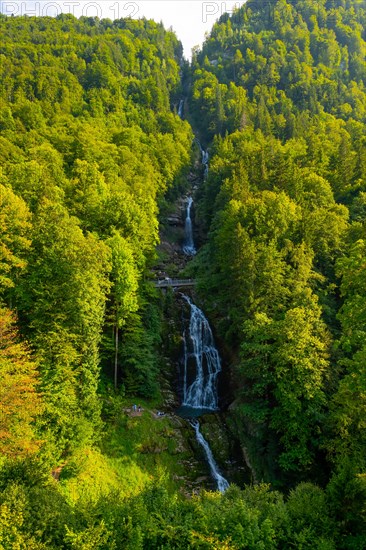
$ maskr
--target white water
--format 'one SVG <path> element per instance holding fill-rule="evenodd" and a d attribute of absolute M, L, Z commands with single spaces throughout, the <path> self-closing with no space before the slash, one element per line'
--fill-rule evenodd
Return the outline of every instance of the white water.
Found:
<path fill-rule="evenodd" d="M 208 151 L 204 150 L 199 140 L 197 138 L 196 140 L 198 145 L 201 153 L 201 162 L 204 167 L 204 178 L 207 179 L 208 175 L 208 168 L 209 156 Z"/>
<path fill-rule="evenodd" d="M 214 478 L 217 484 L 217 488 L 220 492 L 224 492 L 228 489 L 229 485 L 228 481 L 220 474 L 218 467 L 215 461 L 211 450 L 207 442 L 200 431 L 200 426 L 198 420 L 192 420 L 191 423 L 195 430 L 197 440 L 199 444 L 203 447 L 210 469 L 212 477 Z"/>
<path fill-rule="evenodd" d="M 208 164 L 209 156 L 208 151 L 206 151 L 202 149 L 201 153 L 202 155 L 202 163 L 203 165 L 207 165 Z"/>
<path fill-rule="evenodd" d="M 184 371 L 183 406 L 201 409 L 218 410 L 217 381 L 218 374 L 221 370 L 221 362 L 208 321 L 201 310 L 195 305 L 191 301 L 187 296 L 184 296 L 185 300 L 189 303 L 191 310 L 189 329 L 187 338 L 186 330 L 184 336 Z"/>
<path fill-rule="evenodd" d="M 178 115 L 181 119 L 183 117 L 183 113 L 184 101 L 182 98 L 179 103 L 178 111 Z"/>
<path fill-rule="evenodd" d="M 191 307 L 190 321 L 188 333 L 184 332 L 184 396 L 183 405 L 197 411 L 218 410 L 217 378 L 221 368 L 221 361 L 215 345 L 211 329 L 207 320 L 203 313 L 187 296 L 182 295 Z M 208 443 L 200 432 L 199 422 L 195 419 L 190 421 L 195 431 L 197 441 L 203 448 L 212 476 L 215 481 L 220 492 L 224 492 L 229 486 L 228 481 L 221 475 Z"/>
<path fill-rule="evenodd" d="M 185 240 L 183 248 L 183 252 L 187 255 L 192 255 L 196 254 L 196 250 L 194 245 L 192 228 L 191 211 L 191 207 L 193 203 L 192 197 L 188 198 L 187 206 L 185 224 Z"/>
<path fill-rule="evenodd" d="M 193 304 L 188 296 L 183 295 L 184 299 L 189 303 L 191 312 L 188 330 L 184 332 L 184 354 L 183 407 L 187 407 L 191 412 L 191 417 L 194 410 L 197 416 L 206 410 L 214 411 L 218 409 L 217 379 L 221 369 L 221 362 L 208 321 L 200 308 Z M 224 492 L 229 486 L 228 481 L 222 476 L 214 459 L 212 452 L 208 443 L 200 432 L 200 426 L 198 420 L 191 420 L 191 424 L 194 428 L 197 441 L 203 448 L 212 476 L 215 481 L 220 492 Z M 183 247 L 183 252 L 188 255 L 192 255 L 196 253 L 193 240 L 192 223 L 190 213 L 193 199 L 188 197 L 185 225 L 185 243 Z M 199 141 L 197 140 L 201 152 L 204 169 L 204 177 L 207 178 L 208 172 L 208 152 L 204 151 Z"/>

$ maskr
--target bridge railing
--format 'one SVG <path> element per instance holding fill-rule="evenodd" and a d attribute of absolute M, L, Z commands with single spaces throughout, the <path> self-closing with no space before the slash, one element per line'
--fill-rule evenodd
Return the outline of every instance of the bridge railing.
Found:
<path fill-rule="evenodd" d="M 153 281 L 154 286 L 158 288 L 171 287 L 193 286 L 197 283 L 194 279 L 181 279 L 163 278 L 165 279 L 160 279 Z"/>

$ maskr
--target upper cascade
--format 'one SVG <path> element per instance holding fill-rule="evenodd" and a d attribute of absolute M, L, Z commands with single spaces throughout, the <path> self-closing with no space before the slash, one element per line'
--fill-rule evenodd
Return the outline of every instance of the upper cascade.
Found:
<path fill-rule="evenodd" d="M 209 154 L 207 150 L 204 150 L 200 142 L 197 138 L 195 138 L 200 150 L 201 154 L 201 162 L 204 168 L 204 178 L 205 180 L 208 176 L 208 170 Z"/>
<path fill-rule="evenodd" d="M 183 248 L 183 252 L 187 255 L 192 255 L 196 254 L 196 249 L 194 245 L 193 236 L 191 214 L 191 209 L 193 202 L 192 197 L 189 197 L 187 203 L 186 215 L 185 224 L 185 240 Z"/>
<path fill-rule="evenodd" d="M 178 111 L 178 115 L 182 120 L 184 108 L 184 99 L 181 99 L 179 103 Z"/>

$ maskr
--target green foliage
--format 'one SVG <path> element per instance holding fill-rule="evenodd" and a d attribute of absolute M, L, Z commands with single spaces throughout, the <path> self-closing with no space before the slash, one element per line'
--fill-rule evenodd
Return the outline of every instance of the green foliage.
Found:
<path fill-rule="evenodd" d="M 244 393 L 249 400 L 246 413 L 252 420 L 261 422 L 266 421 L 271 429 L 279 435 L 282 449 L 279 459 L 280 466 L 286 470 L 304 468 L 312 463 L 314 450 L 320 444 L 317 440 L 321 431 L 320 425 L 325 400 L 323 392 L 324 380 L 328 366 L 327 357 L 327 335 L 320 319 L 320 311 L 316 303 L 309 300 L 308 306 L 289 309 L 281 320 L 274 321 L 263 314 L 256 313 L 253 321 L 246 321 L 244 331 L 245 342 L 242 346 L 242 358 L 240 370 L 247 382 L 244 387 Z M 261 406 L 261 416 L 258 417 L 258 406 Z M 254 401 L 252 413 L 250 403 Z"/>
<path fill-rule="evenodd" d="M 108 547 L 112 550 L 116 548 L 115 543 L 111 540 L 111 536 L 107 529 L 103 520 L 97 525 L 88 527 L 82 531 L 76 532 L 72 531 L 66 526 L 67 533 L 65 538 L 65 542 L 68 543 L 70 550 L 87 550 L 100 549 Z"/>
<path fill-rule="evenodd" d="M 39 462 L 34 460 L 14 461 L 10 462 L 3 466 L 0 471 L 1 535 L 1 542 L 4 548 L 31 548 L 38 549 L 59 547 L 63 542 L 66 521 L 72 525 L 74 520 L 69 507 L 64 500 L 53 480 L 39 464 Z"/>
<path fill-rule="evenodd" d="M 258 478 L 270 479 L 280 486 L 311 479 L 325 483 L 331 478 L 329 502 L 322 492 L 302 484 L 289 496 L 289 512 L 298 495 L 303 507 L 328 508 L 337 516 L 338 542 L 334 544 L 331 523 L 325 527 L 310 518 L 307 525 L 295 527 L 290 546 L 305 548 L 363 547 L 365 518 L 355 510 L 358 498 L 364 511 L 363 476 L 365 471 L 364 380 L 365 345 L 364 206 L 366 178 L 365 165 L 365 60 L 365 9 L 357 2 L 298 1 L 276 0 L 269 2 L 247 2 L 241 8 L 222 16 L 192 59 L 190 108 L 202 142 L 210 146 L 210 173 L 197 193 L 197 208 L 209 237 L 193 263 L 200 294 L 221 338 L 231 365 L 234 402 L 229 412 Z M 228 90 L 234 90 L 242 112 L 235 120 L 228 115 Z M 349 505 L 349 516 L 345 524 L 340 518 Z M 338 490 L 345 479 L 345 490 Z"/>
<path fill-rule="evenodd" d="M 224 550 L 297 547 L 327 549 L 336 548 L 334 523 L 325 492 L 310 483 L 302 484 L 292 491 L 286 501 L 280 493 L 271 490 L 268 485 L 247 486 L 241 489 L 232 485 L 225 494 L 204 492 L 187 499 L 178 494 L 167 473 L 178 473 L 181 456 L 167 452 L 166 445 L 172 437 L 173 430 L 169 418 L 155 420 L 147 409 L 141 417 L 128 417 L 121 410 L 110 425 L 105 437 L 104 454 L 96 450 L 86 449 L 63 466 L 58 483 L 51 479 L 47 471 L 34 460 L 14 461 L 6 463 L 0 470 L 0 508 L 1 542 L 5 548 L 32 548 L 36 549 L 64 547 L 71 550 L 76 548 L 125 549 L 171 549 L 202 548 Z"/>
<path fill-rule="evenodd" d="M 11 189 L 0 184 L 0 250 L 1 254 L 0 259 L 0 287 L 2 291 L 10 287 L 14 287 L 16 278 L 26 264 L 25 256 L 31 244 L 29 239 L 30 229 L 30 214 L 24 201 L 19 197 L 13 193 Z"/>
<path fill-rule="evenodd" d="M 0 423 L 0 547 L 6 549 L 111 549 L 136 550 L 204 548 L 217 550 L 295 548 L 327 550 L 365 548 L 365 253 L 365 158 L 366 14 L 361 2 L 318 0 L 258 2 L 249 0 L 231 15 L 223 15 L 193 59 L 191 70 L 182 64 L 182 47 L 173 33 L 147 19 L 114 21 L 66 15 L 50 18 L 0 16 L 0 103 L 0 300 L 3 305 L 0 317 L 3 414 Z M 161 319 L 154 292 L 148 282 L 158 240 L 158 211 L 166 192 L 181 184 L 191 156 L 192 130 L 169 109 L 181 97 L 180 71 L 190 83 L 187 112 L 210 151 L 210 174 L 197 191 L 197 213 L 208 237 L 194 264 L 205 305 L 233 364 L 231 380 L 235 400 L 232 412 L 243 439 L 257 442 L 243 451 L 258 451 L 257 464 L 274 464 L 272 473 L 263 467 L 264 480 L 274 473 L 278 487 L 289 482 L 288 499 L 264 485 L 229 489 L 224 495 L 206 492 L 185 500 L 172 477 L 184 472 L 169 419 L 155 420 L 148 410 L 140 417 L 130 417 L 121 410 L 130 406 L 118 393 L 132 400 L 158 396 Z M 114 372 L 116 391 L 97 395 L 102 368 L 108 378 Z M 329 482 L 326 491 L 308 481 L 292 488 L 297 481 L 309 478 Z M 50 468 L 61 464 L 60 482 L 50 478 Z M 16 311 L 22 336 L 15 332 L 12 311 Z M 106 436 L 102 439 L 102 407 Z"/>
<path fill-rule="evenodd" d="M 160 340 L 160 324 L 159 313 L 155 305 L 151 304 L 145 306 L 142 310 L 142 318 L 130 315 L 126 329 L 123 336 L 122 347 L 120 356 L 128 393 L 135 394 L 145 397 L 156 397 L 158 390 L 158 359 L 156 351 Z"/>
<path fill-rule="evenodd" d="M 157 392 L 157 369 L 155 355 L 158 327 L 152 316 L 150 329 L 142 281 L 153 260 L 158 237 L 158 201 L 184 170 L 190 156 L 191 129 L 169 110 L 180 91 L 179 66 L 182 50 L 175 35 L 154 22 L 125 20 L 113 21 L 61 16 L 56 18 L 1 18 L 1 126 L 3 133 L 1 148 L 0 282 L 2 295 L 18 311 L 21 328 L 33 347 L 40 366 L 40 386 L 45 398 L 45 410 L 41 420 L 41 428 L 46 440 L 44 451 L 48 456 L 65 456 L 97 439 L 101 423 L 97 389 L 101 367 L 107 368 L 115 361 L 116 383 L 125 385 L 129 391 L 149 395 Z M 109 335 L 114 326 L 113 340 Z"/>
<path fill-rule="evenodd" d="M 365 21 L 364 9 L 355 9 L 352 2 L 347 7 L 343 1 L 330 4 L 319 2 L 315 7 L 311 1 L 291 2 L 283 0 L 265 3 L 247 2 L 230 17 L 224 16 L 214 25 L 202 48 L 193 58 L 193 82 L 191 98 L 194 116 L 198 126 L 203 132 L 206 127 L 209 139 L 215 133 L 221 133 L 220 122 L 229 132 L 247 126 L 259 128 L 266 134 L 273 134 L 283 139 L 295 136 L 301 129 L 301 112 L 309 112 L 314 115 L 324 111 L 341 118 L 364 121 L 365 112 L 364 83 L 366 75 L 364 55 L 365 43 L 361 30 Z M 217 90 L 235 90 L 235 103 L 241 112 L 236 121 L 229 114 L 219 115 L 230 104 L 228 99 L 221 110 L 217 108 Z M 336 162 L 350 166 L 352 156 L 338 156 Z M 353 177 L 353 170 L 345 173 L 347 179 L 341 183 L 343 189 Z M 241 103 L 237 98 L 244 92 L 248 99 Z"/>
<path fill-rule="evenodd" d="M 4 308 L 0 310 L 0 366 L 1 384 L 0 393 L 1 405 L 0 428 L 0 453 L 6 457 L 19 457 L 35 453 L 39 449 L 40 441 L 37 440 L 34 426 L 34 422 L 42 411 L 43 405 L 41 397 L 37 391 L 37 387 L 39 383 L 37 367 L 26 344 L 20 341 L 15 325 L 15 319 L 11 311 Z"/>
<path fill-rule="evenodd" d="M 365 243 L 362 239 L 351 244 L 346 255 L 338 260 L 337 265 L 338 275 L 342 278 L 340 287 L 344 301 L 338 313 L 338 317 L 342 327 L 342 332 L 338 345 L 345 351 L 341 363 L 343 374 L 336 392 L 332 397 L 330 421 L 332 429 L 332 436 L 328 444 L 332 459 L 341 469 L 343 464 L 349 466 L 354 474 L 364 473 L 366 467 L 364 450 L 365 446 L 365 426 L 364 422 L 365 404 L 365 372 L 364 368 L 365 354 L 365 301 L 364 297 L 365 279 Z"/>

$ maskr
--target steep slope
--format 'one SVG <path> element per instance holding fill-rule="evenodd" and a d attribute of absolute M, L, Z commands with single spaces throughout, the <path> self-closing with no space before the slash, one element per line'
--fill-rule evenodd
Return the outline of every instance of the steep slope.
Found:
<path fill-rule="evenodd" d="M 100 403 L 97 397 L 101 360 L 105 373 L 114 375 L 115 384 L 136 395 L 157 395 L 158 364 L 154 348 L 159 340 L 159 315 L 154 304 L 152 289 L 143 281 L 152 264 L 158 239 L 158 203 L 189 162 L 191 129 L 170 110 L 180 89 L 179 64 L 181 60 L 181 46 L 176 37 L 151 21 L 111 21 L 62 15 L 56 18 L 1 18 L 1 140 L 2 238 L 6 246 L 1 267 L 1 299 L 17 312 L 22 330 L 34 348 L 39 364 L 41 389 L 46 405 L 42 420 L 42 429 L 53 448 L 53 460 L 94 439 L 100 426 Z"/>
<path fill-rule="evenodd" d="M 159 207 L 186 185 L 183 177 L 189 165 L 193 132 L 174 112 L 180 100 L 181 47 L 175 35 L 150 21 L 112 21 L 92 18 L 0 18 L 1 45 L 0 150 L 0 373 L 1 377 L 0 458 L 0 547 L 33 550 L 148 550 L 202 548 L 224 550 L 294 548 L 341 550 L 366 547 L 365 506 L 364 378 L 365 338 L 365 147 L 364 8 L 359 2 L 281 2 L 252 2 L 220 21 L 193 62 L 190 108 L 204 145 L 210 144 L 208 177 L 197 191 L 196 213 L 209 237 L 195 261 L 201 297 L 232 362 L 231 383 L 235 398 L 225 418 L 242 440 L 244 455 L 256 471 L 254 480 L 274 483 L 230 488 L 223 495 L 204 491 L 194 495 L 193 485 L 200 474 L 178 418 L 154 415 L 159 402 L 159 377 L 166 367 L 159 353 L 162 323 L 156 292 L 149 281 L 155 262 Z M 211 440 L 220 448 L 217 424 L 206 425 Z M 133 402 L 142 405 L 141 413 L 130 410 Z M 171 295 L 163 306 L 172 313 Z"/>
<path fill-rule="evenodd" d="M 361 320 L 364 304 L 360 289 L 364 275 L 361 260 L 365 234 L 366 161 L 366 120 L 365 7 L 362 2 L 334 1 L 248 2 L 230 16 L 223 15 L 192 62 L 191 113 L 206 143 L 211 142 L 209 176 L 199 193 L 200 201 L 198 208 L 208 231 L 208 241 L 198 258 L 201 293 L 232 358 L 232 377 L 235 400 L 230 413 L 259 477 L 287 484 L 310 478 L 335 487 L 341 478 L 346 486 L 342 499 L 353 484 L 357 485 L 366 467 L 360 448 L 364 450 L 364 428 L 358 415 L 364 413 L 364 378 L 359 365 L 364 353 L 363 335 L 366 326 Z M 349 268 L 355 278 L 351 284 Z"/>

